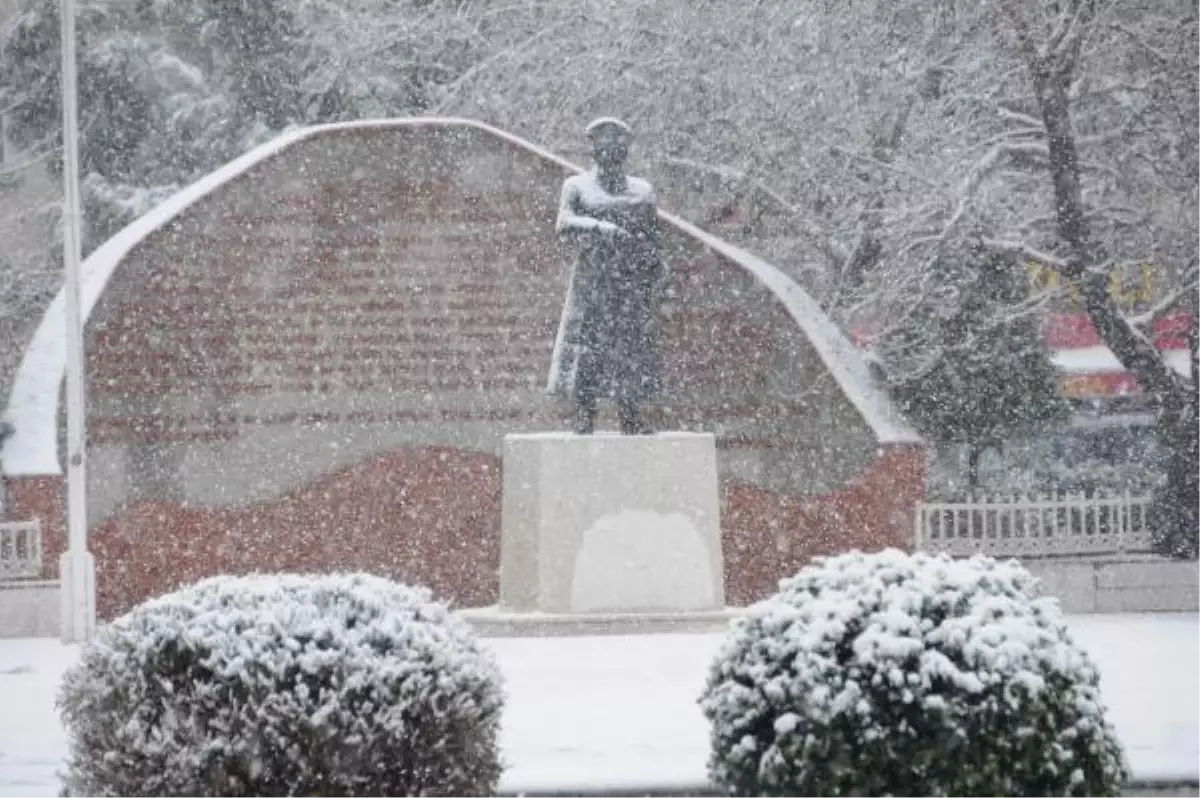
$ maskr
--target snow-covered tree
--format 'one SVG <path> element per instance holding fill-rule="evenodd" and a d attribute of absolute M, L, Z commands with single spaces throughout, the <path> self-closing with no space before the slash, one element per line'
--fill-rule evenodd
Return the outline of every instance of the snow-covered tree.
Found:
<path fill-rule="evenodd" d="M 976 215 L 991 221 L 999 244 L 1054 265 L 1052 222 L 1033 198 L 1047 197 L 1045 147 L 1017 53 L 996 37 L 996 5 L 950 0 L 764 1 L 737 15 L 718 4 L 601 0 L 564 4 L 538 0 L 498 8 L 470 0 L 423 2 L 273 0 L 259 4 L 218 0 L 186 5 L 125 0 L 86 0 L 82 9 L 83 75 L 98 68 L 109 99 L 97 106 L 85 96 L 83 116 L 117 129 L 110 162 L 87 169 L 115 183 L 136 141 L 142 191 L 184 182 L 289 124 L 412 113 L 445 113 L 479 118 L 579 157 L 579 127 L 598 113 L 618 112 L 638 133 L 639 171 L 651 173 L 668 160 L 731 175 L 773 197 L 782 217 L 752 244 L 802 278 L 838 316 L 892 318 L 891 307 L 910 305 L 930 262 L 930 245 Z M 1181 18 L 1182 4 L 1127 23 L 1113 53 L 1096 52 L 1079 105 L 1098 118 L 1116 114 L 1112 91 L 1089 90 L 1123 76 L 1139 111 L 1156 109 L 1151 131 L 1129 123 L 1117 134 L 1087 138 L 1096 155 L 1086 167 L 1111 177 L 1114 195 L 1136 197 L 1099 208 L 1126 250 L 1119 262 L 1171 261 L 1195 227 L 1172 192 L 1188 193 L 1186 175 L 1154 176 L 1147 160 L 1127 157 L 1128 152 L 1162 150 L 1149 137 L 1170 119 L 1152 93 L 1170 70 L 1135 52 Z M 53 0 L 25 0 L 29 9 L 8 38 L 31 43 L 4 53 L 24 63 L 13 75 L 20 105 L 34 109 L 38 124 L 17 120 L 30 138 L 54 138 L 57 47 Z M 127 131 L 118 123 L 124 115 L 142 118 L 141 129 Z"/>
<path fill-rule="evenodd" d="M 979 234 L 943 252 L 930 279 L 937 282 L 924 293 L 906 320 L 883 344 L 885 361 L 899 368 L 891 390 L 905 413 L 931 441 L 968 444 L 968 486 L 977 488 L 979 456 L 984 447 L 1002 444 L 1006 439 L 1065 416 L 1068 408 L 1058 392 L 1058 379 L 1036 319 L 1020 307 L 1026 295 L 1025 280 L 1013 256 L 988 250 Z"/>
<path fill-rule="evenodd" d="M 98 630 L 64 678 L 59 700 L 70 744 L 64 795 L 489 795 L 495 790 L 502 769 L 497 738 L 503 699 L 502 678 L 492 653 L 480 644 L 466 622 L 432 599 L 428 592 L 367 575 L 260 575 L 212 578 L 146 602 Z"/>
<path fill-rule="evenodd" d="M 185 4 L 134 0 L 82 0 L 78 10 L 79 46 L 80 161 L 85 182 L 89 249 L 174 190 L 291 126 L 368 117 L 411 115 L 425 109 L 427 86 L 462 71 L 476 39 L 472 23 L 457 24 L 449 4 L 371 0 L 210 0 Z M 5 28 L 0 59 L 0 96 L 8 103 L 10 136 L 20 147 L 54 148 L 60 136 L 58 3 L 54 0 L 25 0 L 23 10 Z"/>
<path fill-rule="evenodd" d="M 1156 549 L 1170 556 L 1195 557 L 1200 539 L 1200 439 L 1195 382 L 1177 374 L 1134 321 L 1124 316 L 1109 292 L 1108 270 L 1130 247 L 1123 234 L 1145 247 L 1145 236 L 1137 236 L 1131 227 L 1158 221 L 1140 207 L 1113 207 L 1113 192 L 1143 174 L 1168 205 L 1196 212 L 1196 12 L 1193 4 L 1177 7 L 1171 18 L 1183 33 L 1166 29 L 1164 15 L 1151 13 L 1149 25 L 1163 35 L 1161 40 L 1144 38 L 1146 21 L 1091 0 L 997 0 L 1007 29 L 1019 51 L 1032 92 L 1031 113 L 1046 160 L 1046 176 L 1054 194 L 1049 216 L 1061 254 L 1055 265 L 1063 276 L 1079 285 L 1087 315 L 1107 345 L 1155 403 L 1162 446 L 1170 453 L 1166 484 L 1159 494 Z M 1180 228 L 1164 225 L 1152 239 L 1162 243 L 1161 253 L 1182 276 L 1180 294 L 1195 294 L 1196 269 L 1195 234 L 1184 240 L 1172 234 Z M 1107 142 L 1134 138 L 1139 144 L 1109 179 L 1093 179 L 1088 164 L 1095 157 L 1085 141 L 1092 136 Z M 1129 39 L 1137 51 L 1092 81 L 1082 67 L 1091 49 Z M 1098 107 L 1115 106 L 1107 116 L 1078 113 L 1088 90 L 1101 96 Z M 1128 85 L 1143 63 L 1153 69 L 1144 86 Z M 1163 304 L 1176 302 L 1174 291 Z"/>
<path fill-rule="evenodd" d="M 1129 772 L 1122 748 L 1104 712 L 1096 666 L 1070 637 L 1056 599 L 1043 597 L 1034 576 L 1015 562 L 1001 563 L 983 557 L 961 560 L 889 550 L 875 554 L 853 553 L 819 560 L 780 585 L 780 591 L 736 620 L 713 664 L 700 704 L 711 725 L 710 777 L 730 795 L 1119 795 Z"/>

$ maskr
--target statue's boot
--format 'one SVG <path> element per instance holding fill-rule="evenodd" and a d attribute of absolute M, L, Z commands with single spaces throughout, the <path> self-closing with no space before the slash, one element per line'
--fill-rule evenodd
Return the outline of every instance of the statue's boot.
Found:
<path fill-rule="evenodd" d="M 574 432 L 579 435 L 591 435 L 594 431 L 596 411 L 596 403 L 594 399 L 584 399 L 577 400 L 575 413 Z"/>
<path fill-rule="evenodd" d="M 642 418 L 636 402 L 629 400 L 623 400 L 618 403 L 618 412 L 622 434 L 629 435 L 644 435 L 653 434 L 653 430 Z"/>

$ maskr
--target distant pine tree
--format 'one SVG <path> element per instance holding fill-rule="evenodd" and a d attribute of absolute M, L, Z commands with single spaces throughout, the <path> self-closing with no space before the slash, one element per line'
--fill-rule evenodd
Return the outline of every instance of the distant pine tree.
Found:
<path fill-rule="evenodd" d="M 969 453 L 968 484 L 977 487 L 979 452 L 1010 437 L 1066 415 L 1068 409 L 1058 389 L 1057 377 L 1035 317 L 1014 311 L 1027 294 L 1014 257 L 988 250 L 978 238 L 939 257 L 931 277 L 938 282 L 925 292 L 904 327 L 884 342 L 883 357 L 890 367 L 893 398 L 918 429 L 934 443 L 967 443 Z"/>

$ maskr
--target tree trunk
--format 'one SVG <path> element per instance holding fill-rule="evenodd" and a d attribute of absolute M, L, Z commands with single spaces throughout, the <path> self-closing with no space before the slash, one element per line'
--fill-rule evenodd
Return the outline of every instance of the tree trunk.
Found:
<path fill-rule="evenodd" d="M 1200 317 L 1196 312 L 1196 297 L 1192 299 L 1193 318 L 1188 337 L 1191 393 L 1186 392 L 1159 415 L 1158 430 L 1159 445 L 1168 453 L 1166 460 L 1166 483 L 1158 493 L 1156 512 L 1157 520 L 1154 548 L 1157 553 L 1177 558 L 1196 558 L 1200 547 L 1200 479 L 1200 422 L 1196 400 L 1200 393 L 1200 371 L 1197 367 Z"/>
<path fill-rule="evenodd" d="M 1069 77 L 1049 72 L 1036 80 L 1038 97 L 1047 137 L 1049 167 L 1054 186 L 1057 233 L 1069 249 L 1063 275 L 1078 282 L 1088 316 L 1103 340 L 1122 364 L 1151 395 L 1161 397 L 1175 393 L 1182 387 L 1156 348 L 1138 333 L 1120 312 L 1110 293 L 1107 273 L 1098 267 L 1100 260 L 1092 243 L 1081 194 L 1077 148 L 1071 125 L 1069 99 Z"/>
<path fill-rule="evenodd" d="M 1166 472 L 1165 484 L 1156 492 L 1154 509 L 1153 548 L 1156 553 L 1178 559 L 1193 559 L 1197 557 L 1199 540 L 1197 533 L 1200 528 L 1200 472 L 1196 466 L 1200 461 L 1200 431 L 1194 402 L 1190 401 L 1172 405 L 1159 414 L 1157 429 L 1159 444 L 1167 454 L 1165 466 Z"/>
<path fill-rule="evenodd" d="M 973 442 L 968 444 L 967 480 L 969 489 L 973 493 L 979 488 L 979 464 L 982 446 Z"/>
<path fill-rule="evenodd" d="M 1095 251 L 1083 206 L 1077 148 L 1071 125 L 1069 97 L 1070 72 L 1044 60 L 1030 65 L 1047 138 L 1049 167 L 1054 189 L 1057 233 L 1067 247 L 1066 265 L 1062 269 L 1065 277 L 1078 281 L 1087 314 L 1104 342 L 1152 399 L 1157 413 L 1157 436 L 1166 454 L 1167 483 L 1157 492 L 1154 519 L 1154 548 L 1157 553 L 1175 558 L 1196 558 L 1200 526 L 1200 431 L 1197 426 L 1195 377 L 1187 384 L 1172 371 L 1159 351 L 1123 317 L 1109 291 L 1107 274 L 1099 267 L 1104 259 Z"/>

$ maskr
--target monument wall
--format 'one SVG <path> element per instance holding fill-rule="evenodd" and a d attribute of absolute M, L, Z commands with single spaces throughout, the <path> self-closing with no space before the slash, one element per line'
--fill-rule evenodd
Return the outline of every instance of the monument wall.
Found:
<path fill-rule="evenodd" d="M 245 159 L 120 245 L 101 248 L 88 264 L 103 282 L 88 320 L 89 517 L 101 615 L 108 618 L 145 598 L 206 575 L 261 570 L 361 569 L 428 585 L 459 605 L 480 606 L 496 601 L 499 542 L 501 443 L 505 433 L 567 428 L 570 409 L 543 393 L 566 285 L 567 266 L 553 235 L 559 187 L 570 166 L 522 142 L 475 123 L 420 120 L 316 128 Z M 840 379 L 779 293 L 727 251 L 668 218 L 663 224 L 673 294 L 663 312 L 662 340 L 668 396 L 649 413 L 661 428 L 708 430 L 719 436 L 727 597 L 737 603 L 759 598 L 813 555 L 855 548 L 908 544 L 923 478 L 919 442 L 868 417 L 854 391 L 872 389 Z M 28 451 L 60 445 L 61 427 L 39 442 L 22 422 L 32 395 L 17 385 L 9 410 L 21 438 L 4 459 L 14 517 L 40 517 L 48 532 L 46 574 L 53 577 L 62 543 L 61 476 L 28 465 Z"/>

